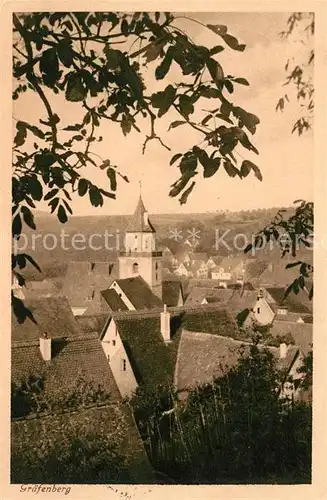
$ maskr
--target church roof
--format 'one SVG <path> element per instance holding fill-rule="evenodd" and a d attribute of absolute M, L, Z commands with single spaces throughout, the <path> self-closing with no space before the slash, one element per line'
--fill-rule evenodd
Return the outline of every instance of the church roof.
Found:
<path fill-rule="evenodd" d="M 115 311 L 128 310 L 127 306 L 125 304 L 121 298 L 114 289 L 107 289 L 109 290 L 105 290 L 101 291 L 101 294 L 104 299 L 110 308 L 111 311 Z"/>
<path fill-rule="evenodd" d="M 148 218 L 146 222 L 144 215 L 147 211 L 144 205 L 141 195 L 138 202 L 138 203 L 133 216 L 126 229 L 126 232 L 140 232 L 155 233 L 155 230 L 151 223 L 151 222 Z"/>
<path fill-rule="evenodd" d="M 163 302 L 155 295 L 149 286 L 141 276 L 137 276 L 129 278 L 119 279 L 115 281 L 133 305 L 136 310 L 143 310 L 148 309 L 163 308 Z M 103 294 L 103 296 L 106 301 L 106 298 Z"/>

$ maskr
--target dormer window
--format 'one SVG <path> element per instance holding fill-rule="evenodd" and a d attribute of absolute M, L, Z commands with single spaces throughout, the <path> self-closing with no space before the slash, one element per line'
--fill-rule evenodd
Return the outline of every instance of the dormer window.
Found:
<path fill-rule="evenodd" d="M 283 308 L 279 308 L 277 311 L 277 314 L 280 315 L 287 315 L 287 309 Z"/>

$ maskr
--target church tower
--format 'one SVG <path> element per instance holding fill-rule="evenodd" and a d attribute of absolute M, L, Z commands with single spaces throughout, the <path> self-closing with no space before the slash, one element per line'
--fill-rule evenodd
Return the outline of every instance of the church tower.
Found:
<path fill-rule="evenodd" d="M 125 251 L 120 253 L 119 260 L 119 278 L 122 279 L 131 277 L 140 276 L 146 281 L 154 293 L 160 298 L 162 298 L 162 252 L 156 250 L 156 232 L 149 218 L 148 213 L 144 205 L 141 195 L 140 195 L 138 203 L 132 219 L 128 225 L 125 232 Z"/>

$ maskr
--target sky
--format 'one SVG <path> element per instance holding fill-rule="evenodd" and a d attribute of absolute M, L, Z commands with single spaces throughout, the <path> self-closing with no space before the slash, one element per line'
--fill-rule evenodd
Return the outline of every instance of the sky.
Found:
<path fill-rule="evenodd" d="M 301 61 L 309 47 L 299 43 L 282 40 L 279 34 L 285 27 L 289 13 L 177 13 L 178 16 L 189 16 L 205 24 L 224 24 L 228 26 L 228 32 L 247 45 L 244 52 L 236 52 L 228 48 L 218 56 L 225 73 L 245 78 L 250 82 L 250 87 L 238 86 L 232 97 L 234 103 L 257 115 L 261 119 L 256 133 L 251 139 L 259 151 L 259 156 L 239 150 L 242 156 L 255 162 L 261 169 L 263 176 L 262 183 L 250 174 L 245 180 L 230 178 L 221 170 L 211 179 L 202 179 L 198 174 L 196 187 L 185 205 L 180 205 L 178 198 L 168 197 L 171 184 L 179 178 L 179 170 L 174 166 L 169 166 L 170 159 L 174 153 L 186 151 L 190 147 L 202 141 L 198 133 L 183 126 L 167 132 L 169 123 L 179 118 L 172 112 L 167 113 L 157 126 L 157 132 L 170 148 L 170 153 L 156 141 L 149 142 L 145 154 L 141 154 L 147 128 L 142 129 L 142 134 L 133 131 L 125 138 L 118 125 L 107 122 L 101 126 L 102 143 L 97 144 L 93 150 L 105 159 L 109 158 L 130 181 L 127 185 L 124 181 L 118 182 L 117 200 L 106 200 L 102 208 L 91 207 L 87 197 L 83 198 L 75 197 L 72 206 L 74 215 L 117 214 L 128 214 L 134 211 L 142 182 L 142 197 L 150 213 L 178 213 L 249 209 L 291 205 L 296 198 L 313 199 L 313 136 L 311 132 L 299 137 L 290 131 L 299 114 L 299 106 L 293 100 L 282 113 L 275 112 L 277 101 L 285 92 L 285 64 L 289 56 Z M 195 42 L 201 45 L 214 46 L 222 43 L 221 37 L 204 27 L 187 19 L 178 19 L 175 24 L 187 32 Z M 14 102 L 14 118 L 33 122 L 37 113 L 44 114 L 41 102 L 29 93 Z M 65 124 L 75 123 L 80 115 L 80 105 L 66 102 L 61 97 L 51 96 L 52 105 Z M 87 172 L 91 180 L 105 189 L 108 189 L 108 180 L 104 172 L 91 167 Z M 156 65 L 152 65 L 145 76 L 148 89 L 153 92 L 161 90 L 168 84 L 155 81 L 153 72 Z M 172 82 L 179 75 L 177 65 L 169 74 L 168 82 Z M 214 107 L 213 100 L 207 100 L 207 109 Z M 37 208 L 46 209 L 42 204 Z"/>

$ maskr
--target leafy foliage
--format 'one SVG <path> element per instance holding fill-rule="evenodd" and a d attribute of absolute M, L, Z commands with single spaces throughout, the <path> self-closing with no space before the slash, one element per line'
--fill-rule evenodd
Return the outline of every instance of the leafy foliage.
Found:
<path fill-rule="evenodd" d="M 287 76 L 284 85 L 295 89 L 297 99 L 303 111 L 303 115 L 298 118 L 293 126 L 292 133 L 297 132 L 299 136 L 312 128 L 314 109 L 314 89 L 312 72 L 314 60 L 314 49 L 310 48 L 306 56 L 306 60 L 302 62 L 289 59 L 285 65 L 285 69 Z M 298 43 L 305 43 L 305 40 L 309 40 L 314 36 L 315 24 L 314 12 L 294 12 L 289 16 L 285 30 L 281 34 L 282 38 L 290 40 L 296 36 L 300 38 L 295 40 Z M 289 95 L 286 94 L 279 99 L 275 109 L 282 111 L 287 103 L 290 102 Z"/>
<path fill-rule="evenodd" d="M 244 251 L 248 252 L 253 248 L 260 248 L 265 241 L 275 240 L 278 244 L 284 257 L 287 253 L 295 258 L 300 247 L 303 246 L 309 249 L 313 250 L 314 242 L 314 211 L 313 203 L 302 200 L 296 200 L 293 214 L 284 218 L 285 209 L 281 209 L 270 224 L 257 233 L 253 243 L 249 244 Z M 291 283 L 285 293 L 285 297 L 292 292 L 297 294 L 304 289 L 308 289 L 310 300 L 313 296 L 313 286 L 312 282 L 313 272 L 313 266 L 303 261 L 296 261 L 286 265 L 286 268 L 299 267 L 299 277 Z"/>
<path fill-rule="evenodd" d="M 239 168 L 235 157 L 237 146 L 259 153 L 245 132 L 255 133 L 259 118 L 234 104 L 227 98 L 234 90 L 234 85 L 249 85 L 244 78 L 225 74 L 216 56 L 226 48 L 238 51 L 246 49 L 228 31 L 226 26 L 202 25 L 216 34 L 224 44 L 209 48 L 198 45 L 178 27 L 177 18 L 170 13 L 96 13 L 40 12 L 29 14 L 14 15 L 13 72 L 15 84 L 13 94 L 14 101 L 27 92 L 37 95 L 43 105 L 44 116 L 37 117 L 34 124 L 17 119 L 13 150 L 13 237 L 19 240 L 24 224 L 35 230 L 33 214 L 35 203 L 42 200 L 47 202 L 51 213 L 56 214 L 60 222 L 65 223 L 72 212 L 71 193 L 87 196 L 94 207 L 102 207 L 105 198 L 116 199 L 117 177 L 129 181 L 108 158 L 100 158 L 92 150 L 93 145 L 103 139 L 98 129 L 102 123 L 108 121 L 116 123 L 126 137 L 133 131 L 141 133 L 140 123 L 148 123 L 150 132 L 145 137 L 143 152 L 150 140 L 158 140 L 163 147 L 169 148 L 156 133 L 156 121 L 169 111 L 173 111 L 178 119 L 170 123 L 171 130 L 183 124 L 196 130 L 201 136 L 200 146 L 192 146 L 178 157 L 180 161 L 176 164 L 180 177 L 172 186 L 169 196 L 178 196 L 183 205 L 195 186 L 194 177 L 200 173 L 206 178 L 213 176 L 222 166 L 228 176 L 244 178 L 252 171 L 261 180 L 259 168 L 251 162 Z M 83 112 L 82 121 L 64 126 L 61 115 L 55 111 L 52 100 L 55 93 L 64 96 L 67 106 L 78 104 Z M 152 94 L 146 88 L 144 73 L 149 66 L 157 79 L 164 82 L 172 67 L 178 65 L 183 77 Z M 84 173 L 86 167 L 107 169 L 109 189 L 98 188 Z M 214 109 L 206 110 L 206 117 L 197 117 L 202 100 L 214 100 Z M 136 43 L 140 46 L 135 52 L 131 51 Z"/>
<path fill-rule="evenodd" d="M 297 403 L 285 405 L 283 399 L 279 397 L 280 376 L 271 353 L 261 349 L 254 343 L 248 356 L 241 357 L 238 365 L 212 384 L 191 391 L 187 402 L 180 404 L 173 390 L 168 390 L 166 394 L 149 392 L 145 390 L 136 394 L 131 403 L 153 466 L 173 482 L 197 484 L 213 483 L 284 483 L 309 482 L 311 470 L 311 406 Z"/>

